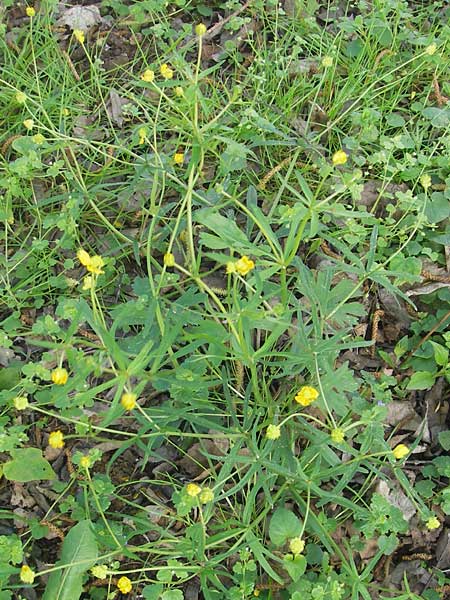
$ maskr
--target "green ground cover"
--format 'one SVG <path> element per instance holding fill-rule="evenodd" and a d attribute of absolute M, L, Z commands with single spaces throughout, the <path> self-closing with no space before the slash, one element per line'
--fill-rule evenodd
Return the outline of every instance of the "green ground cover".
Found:
<path fill-rule="evenodd" d="M 1 423 L 0 600 L 221 599 L 346 600 L 444 598 L 449 588 L 450 442 L 449 428 L 450 201 L 449 11 L 444 2 L 386 0 L 351 2 L 198 1 L 106 0 L 91 6 L 47 0 L 33 6 L 4 0 L 0 12 L 0 217 L 0 391 Z"/>

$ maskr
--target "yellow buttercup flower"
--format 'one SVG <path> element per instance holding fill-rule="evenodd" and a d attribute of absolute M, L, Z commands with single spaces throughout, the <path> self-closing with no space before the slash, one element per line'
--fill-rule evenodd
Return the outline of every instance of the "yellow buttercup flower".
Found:
<path fill-rule="evenodd" d="M 204 35 L 205 34 L 207 30 L 206 26 L 202 23 L 200 23 L 196 25 L 195 30 L 196 35 L 200 37 Z"/>
<path fill-rule="evenodd" d="M 28 400 L 26 396 L 18 396 L 14 398 L 13 403 L 15 409 L 21 411 L 21 410 L 25 410 L 28 406 L 29 404 Z"/>
<path fill-rule="evenodd" d="M 342 150 L 338 150 L 340 151 L 335 152 L 332 157 L 332 161 L 334 166 L 344 165 L 347 161 L 347 154 Z"/>
<path fill-rule="evenodd" d="M 127 392 L 122 395 L 121 400 L 121 404 L 125 410 L 129 411 L 135 408 L 137 399 L 136 394 L 129 392 Z"/>
<path fill-rule="evenodd" d="M 163 258 L 163 262 L 166 267 L 174 267 L 175 263 L 175 258 L 173 253 L 169 252 L 165 253 Z"/>
<path fill-rule="evenodd" d="M 214 498 L 214 492 L 209 488 L 203 488 L 201 492 L 200 493 L 199 498 L 201 503 L 204 504 L 211 502 Z"/>
<path fill-rule="evenodd" d="M 425 53 L 431 56 L 434 55 L 437 49 L 437 45 L 434 43 L 425 48 Z"/>
<path fill-rule="evenodd" d="M 172 79 L 174 74 L 172 69 L 165 63 L 163 64 L 162 64 L 160 68 L 160 72 L 163 78 L 167 80 Z"/>
<path fill-rule="evenodd" d="M 319 392 L 313 387 L 309 386 L 303 386 L 297 393 L 295 397 L 295 401 L 301 405 L 306 407 L 316 400 L 319 396 Z"/>
<path fill-rule="evenodd" d="M 302 553 L 305 547 L 305 542 L 299 537 L 295 537 L 290 540 L 289 547 L 289 548 L 293 555 L 298 555 Z"/>
<path fill-rule="evenodd" d="M 142 127 L 138 129 L 139 140 L 139 144 L 142 145 L 145 143 L 147 135 L 147 128 L 143 127 Z"/>
<path fill-rule="evenodd" d="M 184 161 L 184 154 L 179 152 L 178 152 L 174 154 L 173 158 L 173 162 L 178 165 L 182 165 Z"/>
<path fill-rule="evenodd" d="M 155 75 L 154 71 L 150 69 L 146 69 L 141 76 L 141 79 L 146 82 L 150 83 L 154 81 L 155 77 Z"/>
<path fill-rule="evenodd" d="M 27 99 L 27 95 L 23 92 L 20 91 L 16 93 L 15 97 L 16 101 L 20 104 L 24 104 L 25 103 Z"/>
<path fill-rule="evenodd" d="M 194 497 L 198 496 L 201 492 L 202 491 L 200 486 L 194 483 L 190 483 L 186 485 L 186 492 L 189 496 Z"/>
<path fill-rule="evenodd" d="M 23 565 L 21 568 L 19 577 L 22 582 L 27 584 L 31 584 L 34 582 L 35 576 L 35 572 L 27 565 Z"/>
<path fill-rule="evenodd" d="M 226 265 L 226 273 L 228 274 L 232 274 L 236 273 L 236 263 L 231 261 L 228 261 Z"/>
<path fill-rule="evenodd" d="M 91 570 L 92 575 L 98 579 L 106 579 L 106 578 L 108 574 L 108 567 L 105 565 L 95 565 Z"/>
<path fill-rule="evenodd" d="M 426 174 L 423 174 L 420 178 L 420 182 L 423 188 L 426 190 L 431 186 L 431 179 L 430 175 Z"/>
<path fill-rule="evenodd" d="M 333 442 L 338 443 L 340 443 L 344 441 L 345 437 L 345 431 L 340 428 L 336 428 L 331 431 L 330 436 Z"/>
<path fill-rule="evenodd" d="M 91 467 L 91 460 L 90 456 L 86 455 L 85 455 L 81 457 L 80 462 L 80 466 L 83 468 L 87 469 Z"/>
<path fill-rule="evenodd" d="M 332 66 L 333 64 L 333 59 L 332 57 L 327 55 L 322 60 L 322 65 L 324 68 L 328 68 Z"/>
<path fill-rule="evenodd" d="M 398 444 L 392 451 L 393 454 L 395 458 L 399 460 L 403 458 L 408 455 L 410 451 L 408 447 L 407 446 L 403 444 Z"/>
<path fill-rule="evenodd" d="M 33 129 L 34 123 L 33 119 L 27 119 L 23 121 L 23 124 L 26 129 L 30 131 L 31 130 Z"/>
<path fill-rule="evenodd" d="M 76 40 L 81 44 L 83 44 L 85 40 L 85 35 L 83 31 L 79 29 L 74 29 L 73 32 L 73 34 Z"/>
<path fill-rule="evenodd" d="M 281 435 L 281 427 L 273 424 L 271 424 L 267 427 L 266 431 L 266 435 L 267 439 L 271 440 L 275 440 L 279 438 Z"/>
<path fill-rule="evenodd" d="M 248 274 L 253 268 L 254 270 L 255 265 L 254 261 L 250 259 L 246 256 L 244 254 L 235 264 L 235 269 L 240 275 L 244 276 Z"/>
<path fill-rule="evenodd" d="M 26 6 L 26 11 L 25 11 L 27 16 L 31 18 L 35 16 L 36 12 L 34 8 L 30 6 L 28 6 L 27 8 Z"/>
<path fill-rule="evenodd" d="M 179 86 L 176 86 L 174 89 L 175 95 L 178 97 L 182 97 L 184 94 L 183 88 Z"/>
<path fill-rule="evenodd" d="M 102 269 L 103 265 L 104 267 L 104 262 L 101 256 L 97 255 L 95 255 L 91 257 L 90 264 L 86 266 L 87 270 L 97 275 L 104 273 Z"/>
<path fill-rule="evenodd" d="M 45 137 L 40 133 L 38 133 L 32 136 L 32 141 L 38 145 L 39 145 L 43 144 L 45 140 Z"/>
<path fill-rule="evenodd" d="M 59 430 L 55 430 L 57 431 L 52 431 L 49 435 L 48 442 L 49 446 L 55 449 L 61 449 L 65 446 L 63 433 Z"/>
<path fill-rule="evenodd" d="M 439 520 L 436 516 L 433 516 L 429 518 L 426 524 L 426 526 L 429 530 L 433 530 L 439 528 L 441 524 Z"/>
<path fill-rule="evenodd" d="M 69 374 L 67 370 L 66 369 L 61 367 L 56 367 L 58 368 L 53 369 L 51 373 L 51 379 L 54 384 L 59 385 L 64 385 L 67 383 Z"/>
<path fill-rule="evenodd" d="M 90 275 L 86 275 L 83 279 L 83 281 L 82 290 L 85 291 L 91 290 L 94 286 L 94 278 Z"/>
<path fill-rule="evenodd" d="M 130 593 L 132 589 L 132 585 L 131 581 L 128 577 L 124 576 L 123 576 L 118 580 L 117 585 L 117 587 L 120 591 L 122 594 L 126 594 Z"/>
<path fill-rule="evenodd" d="M 102 269 L 104 265 L 104 261 L 101 256 L 97 255 L 91 256 L 83 249 L 79 249 L 77 252 L 77 257 L 81 264 L 86 267 L 87 270 L 97 275 L 104 273 Z"/>

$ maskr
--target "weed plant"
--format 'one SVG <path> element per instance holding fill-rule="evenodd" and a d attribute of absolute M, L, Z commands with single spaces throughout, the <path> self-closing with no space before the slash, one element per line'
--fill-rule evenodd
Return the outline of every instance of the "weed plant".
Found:
<path fill-rule="evenodd" d="M 1 257 L 0 386 L 3 495 L 12 488 L 17 499 L 2 511 L 0 598 L 89 599 L 117 598 L 234 600 L 247 598 L 304 600 L 415 599 L 405 573 L 402 591 L 393 591 L 377 570 L 402 547 L 412 527 L 426 535 L 439 529 L 450 510 L 449 457 L 427 455 L 427 468 L 413 480 L 407 466 L 423 448 L 423 428 L 407 438 L 385 422 L 390 402 L 449 378 L 447 321 L 443 320 L 426 350 L 415 345 L 448 312 L 449 288 L 442 287 L 428 297 L 429 310 L 403 338 L 378 353 L 370 332 L 370 320 L 381 292 L 406 314 L 406 306 L 417 308 L 406 290 L 419 281 L 426 260 L 445 267 L 444 246 L 449 243 L 449 199 L 448 10 L 441 4 L 389 0 L 341 4 L 254 2 L 226 23 L 223 46 L 214 48 L 205 26 L 237 9 L 237 3 L 165 2 L 106 0 L 101 7 L 127 29 L 137 51 L 129 64 L 106 71 L 103 60 L 109 37 L 82 31 L 57 33 L 55 2 L 47 0 L 7 31 L 12 2 L 3 2 L 1 46 Z M 380 481 L 403 494 L 413 508 L 412 521 L 378 489 Z M 368 356 L 373 349 L 386 369 L 357 369 L 347 356 Z M 445 587 L 446 574 L 430 568 L 430 578 Z M 421 597 L 436 600 L 440 591 L 428 586 Z M 449 446 L 444 434 L 438 454 Z"/>

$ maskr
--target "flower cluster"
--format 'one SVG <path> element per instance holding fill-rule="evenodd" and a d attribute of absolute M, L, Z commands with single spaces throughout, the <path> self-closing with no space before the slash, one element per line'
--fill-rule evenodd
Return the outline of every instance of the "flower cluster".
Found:
<path fill-rule="evenodd" d="M 398 444 L 392 451 L 392 452 L 394 456 L 397 460 L 400 460 L 409 454 L 410 450 L 407 446 L 403 444 Z"/>
<path fill-rule="evenodd" d="M 186 485 L 186 494 L 194 498 L 198 497 L 201 503 L 205 504 L 212 501 L 214 498 L 214 493 L 209 487 L 202 488 L 198 485 L 194 483 L 190 483 Z"/>

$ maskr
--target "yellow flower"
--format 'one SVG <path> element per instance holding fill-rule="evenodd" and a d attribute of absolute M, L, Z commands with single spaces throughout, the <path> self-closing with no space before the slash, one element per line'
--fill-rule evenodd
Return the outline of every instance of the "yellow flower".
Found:
<path fill-rule="evenodd" d="M 48 443 L 50 447 L 57 449 L 61 449 L 65 446 L 63 433 L 59 430 L 55 430 L 57 431 L 52 431 L 49 435 Z"/>
<path fill-rule="evenodd" d="M 302 553 L 305 547 L 305 542 L 300 537 L 296 537 L 291 539 L 289 544 L 289 548 L 292 553 L 292 554 L 297 555 Z"/>
<path fill-rule="evenodd" d="M 186 492 L 189 496 L 194 497 L 198 496 L 199 495 L 201 491 L 201 487 L 194 483 L 190 483 L 186 485 Z"/>
<path fill-rule="evenodd" d="M 244 254 L 235 264 L 235 269 L 240 275 L 244 276 L 250 272 L 255 266 L 254 262 L 246 256 Z"/>
<path fill-rule="evenodd" d="M 160 68 L 160 72 L 163 78 L 168 80 L 173 78 L 173 70 L 165 63 L 163 64 L 162 64 Z"/>
<path fill-rule="evenodd" d="M 308 386 L 303 386 L 297 393 L 295 397 L 295 401 L 301 405 L 306 407 L 316 400 L 319 396 L 319 392 L 315 388 Z"/>
<path fill-rule="evenodd" d="M 136 407 L 136 400 L 137 399 L 136 394 L 129 392 L 127 392 L 122 395 L 121 399 L 121 403 L 124 409 L 129 411 Z"/>
<path fill-rule="evenodd" d="M 204 35 L 205 34 L 207 30 L 206 26 L 202 23 L 200 23 L 196 25 L 195 30 L 196 35 L 200 37 Z"/>
<path fill-rule="evenodd" d="M 33 136 L 32 137 L 33 142 L 39 145 L 43 144 L 45 140 L 45 137 L 40 133 L 38 133 Z"/>
<path fill-rule="evenodd" d="M 95 255 L 91 257 L 90 264 L 86 266 L 87 270 L 97 275 L 104 273 L 102 269 L 103 265 L 104 267 L 104 262 L 101 256 L 97 255 Z"/>
<path fill-rule="evenodd" d="M 91 464 L 91 460 L 90 456 L 86 455 L 85 455 L 81 457 L 80 461 L 80 465 L 81 467 L 86 469 L 90 468 Z"/>
<path fill-rule="evenodd" d="M 69 376 L 67 371 L 65 368 L 57 367 L 57 368 L 53 369 L 51 373 L 51 379 L 54 384 L 59 385 L 64 385 L 66 384 L 68 380 L 68 376 Z"/>
<path fill-rule="evenodd" d="M 441 524 L 440 523 L 439 519 L 435 516 L 433 516 L 429 518 L 426 524 L 426 526 L 429 530 L 433 530 L 439 528 Z"/>
<path fill-rule="evenodd" d="M 420 178 L 420 182 L 423 188 L 426 190 L 431 186 L 431 177 L 427 174 L 423 174 Z"/>
<path fill-rule="evenodd" d="M 20 574 L 20 580 L 24 583 L 28 584 L 32 584 L 34 581 L 35 577 L 35 573 L 28 565 L 24 565 L 21 567 Z"/>
<path fill-rule="evenodd" d="M 15 409 L 21 411 L 21 410 L 25 410 L 28 406 L 29 404 L 28 400 L 26 396 L 18 396 L 14 398 L 13 403 Z"/>
<path fill-rule="evenodd" d="M 332 161 L 335 166 L 344 165 L 347 161 L 347 154 L 342 150 L 338 150 L 340 151 L 335 152 L 332 157 Z"/>
<path fill-rule="evenodd" d="M 141 145 L 145 143 L 147 135 L 147 128 L 143 127 L 142 127 L 138 129 L 139 140 L 139 144 Z"/>
<path fill-rule="evenodd" d="M 179 152 L 178 152 L 174 154 L 173 158 L 173 162 L 178 165 L 182 165 L 184 161 L 184 154 Z"/>
<path fill-rule="evenodd" d="M 146 69 L 141 76 L 141 79 L 146 82 L 150 83 L 154 81 L 155 75 L 154 71 L 150 69 Z"/>
<path fill-rule="evenodd" d="M 392 451 L 393 454 L 395 458 L 399 460 L 403 458 L 407 455 L 408 455 L 410 451 L 408 447 L 407 446 L 403 444 L 398 444 Z"/>
<path fill-rule="evenodd" d="M 434 55 L 437 49 L 437 45 L 434 43 L 425 48 L 425 53 L 431 56 Z"/>
<path fill-rule="evenodd" d="M 209 488 L 203 488 L 199 496 L 200 501 L 203 505 L 204 504 L 211 502 L 214 498 L 214 492 Z"/>
<path fill-rule="evenodd" d="M 123 595 L 124 594 L 128 594 L 132 589 L 132 585 L 131 581 L 128 577 L 124 576 L 119 579 L 117 583 L 117 587 Z"/>
<path fill-rule="evenodd" d="M 165 253 L 163 258 L 163 262 L 166 267 L 173 267 L 175 264 L 175 258 L 173 254 L 174 253 L 168 252 L 166 253 Z"/>
<path fill-rule="evenodd" d="M 174 90 L 176 96 L 178 97 L 182 97 L 184 94 L 183 88 L 179 86 L 176 86 Z"/>
<path fill-rule="evenodd" d="M 231 274 L 236 273 L 236 263 L 234 262 L 229 261 L 226 265 L 226 272 L 227 274 Z"/>
<path fill-rule="evenodd" d="M 23 92 L 20 91 L 16 93 L 15 97 L 16 101 L 20 104 L 24 104 L 25 103 L 27 99 L 27 95 Z"/>
<path fill-rule="evenodd" d="M 259 597 L 260 595 L 260 591 L 259 589 L 255 589 L 253 592 L 253 596 L 255 597 Z"/>
<path fill-rule="evenodd" d="M 91 570 L 92 575 L 97 578 L 100 579 L 106 579 L 106 578 L 108 574 L 108 567 L 105 565 L 95 565 Z"/>
<path fill-rule="evenodd" d="M 333 61 L 332 57 L 327 55 L 322 60 L 322 65 L 324 68 L 328 68 L 332 66 L 333 65 Z"/>
<path fill-rule="evenodd" d="M 281 431 L 280 426 L 274 425 L 275 424 L 271 424 L 267 427 L 266 432 L 266 437 L 270 440 L 275 440 L 279 438 L 281 434 Z"/>
<path fill-rule="evenodd" d="M 345 437 L 345 431 L 340 428 L 336 428 L 331 431 L 331 432 L 330 436 L 333 442 L 338 443 L 340 443 L 344 441 Z"/>
<path fill-rule="evenodd" d="M 35 16 L 36 12 L 34 8 L 30 6 L 28 6 L 27 8 L 26 6 L 26 11 L 25 11 L 27 16 L 31 18 Z"/>
<path fill-rule="evenodd" d="M 34 122 L 33 119 L 27 119 L 23 121 L 23 124 L 26 129 L 30 131 L 33 127 L 34 126 Z"/>
<path fill-rule="evenodd" d="M 73 34 L 77 41 L 81 44 L 83 44 L 85 40 L 85 35 L 83 31 L 79 29 L 74 29 L 73 32 Z"/>
<path fill-rule="evenodd" d="M 77 252 L 77 257 L 81 264 L 86 267 L 87 270 L 97 275 L 104 273 L 102 269 L 104 262 L 101 256 L 95 255 L 91 257 L 85 250 L 79 249 Z"/>
<path fill-rule="evenodd" d="M 87 275 L 83 278 L 83 282 L 82 289 L 84 291 L 90 290 L 93 288 L 94 284 L 94 279 L 91 275 Z"/>

